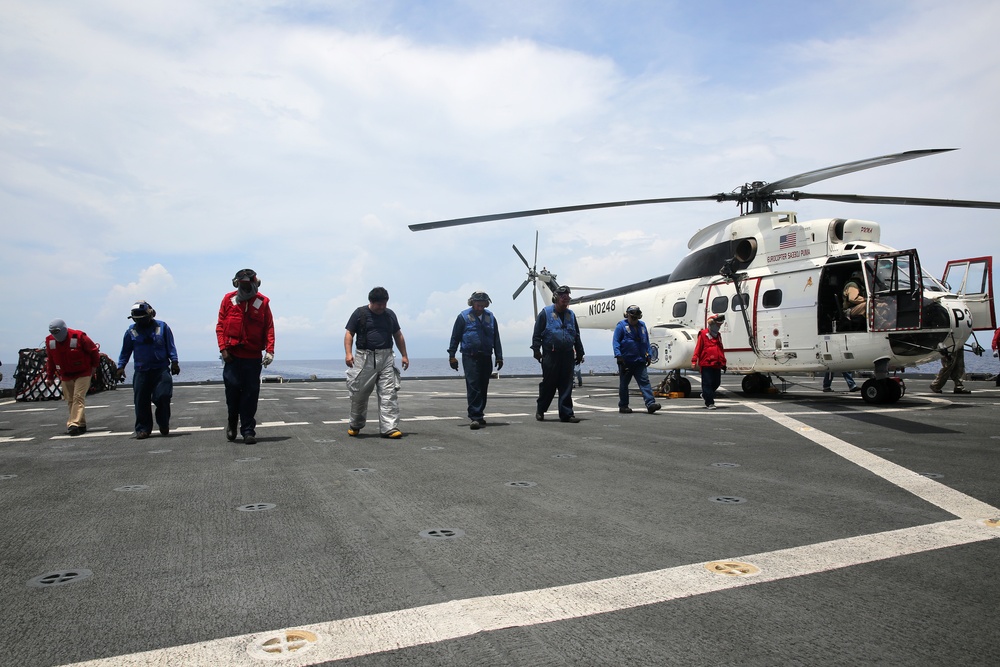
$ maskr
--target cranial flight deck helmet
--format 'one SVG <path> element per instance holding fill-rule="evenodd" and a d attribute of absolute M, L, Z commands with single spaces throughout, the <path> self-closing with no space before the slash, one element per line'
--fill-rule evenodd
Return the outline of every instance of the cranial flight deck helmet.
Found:
<path fill-rule="evenodd" d="M 232 281 L 233 286 L 238 288 L 241 281 L 248 281 L 252 282 L 259 287 L 261 282 L 256 273 L 253 269 L 246 268 L 237 272 Z"/>
<path fill-rule="evenodd" d="M 563 285 L 556 288 L 553 292 L 552 299 L 553 303 L 557 303 L 556 302 L 560 296 L 565 295 L 569 296 L 571 293 L 570 286 Z"/>
<path fill-rule="evenodd" d="M 641 319 L 642 315 L 641 309 L 636 305 L 630 305 L 625 312 L 626 316 L 634 315 L 637 319 Z"/>
<path fill-rule="evenodd" d="M 491 300 L 487 293 L 481 291 L 477 291 L 472 293 L 467 302 L 470 307 L 477 301 L 486 302 L 487 306 L 491 304 Z"/>
<path fill-rule="evenodd" d="M 148 319 L 152 319 L 155 318 L 156 313 L 152 306 L 147 301 L 141 300 L 133 304 L 130 311 L 130 315 L 126 318 L 137 322 Z"/>

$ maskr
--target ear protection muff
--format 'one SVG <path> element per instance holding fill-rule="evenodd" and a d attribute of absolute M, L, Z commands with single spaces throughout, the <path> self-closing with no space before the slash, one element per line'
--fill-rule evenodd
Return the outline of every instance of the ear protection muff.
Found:
<path fill-rule="evenodd" d="M 471 307 L 475 301 L 486 301 L 487 306 L 491 304 L 491 300 L 487 293 L 483 292 L 474 292 L 467 301 L 467 305 Z"/>
<path fill-rule="evenodd" d="M 260 286 L 261 282 L 254 270 L 250 269 L 244 269 L 239 271 L 238 271 L 232 281 L 233 287 L 238 287 L 240 281 L 248 279 L 254 282 L 256 286 Z"/>
<path fill-rule="evenodd" d="M 147 316 L 155 319 L 156 311 L 148 302 L 141 300 L 132 305 L 130 315 L 126 318 L 135 320 L 136 316 L 140 318 Z"/>
<path fill-rule="evenodd" d="M 569 288 L 565 286 L 560 286 L 553 292 L 552 297 L 552 303 L 556 303 L 559 296 L 565 294 L 569 295 L 571 293 Z"/>

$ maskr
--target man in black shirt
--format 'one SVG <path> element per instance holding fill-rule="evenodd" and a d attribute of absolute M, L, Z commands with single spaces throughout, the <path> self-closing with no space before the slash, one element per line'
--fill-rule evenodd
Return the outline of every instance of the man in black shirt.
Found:
<path fill-rule="evenodd" d="M 368 295 L 369 305 L 356 308 L 348 320 L 344 337 L 345 361 L 347 368 L 347 386 L 351 400 L 351 413 L 348 434 L 356 437 L 366 424 L 368 401 L 373 389 L 377 391 L 379 410 L 379 426 L 382 437 L 399 438 L 403 435 L 399 428 L 399 412 L 397 392 L 399 387 L 398 372 L 394 365 L 393 340 L 399 348 L 403 370 L 408 369 L 408 360 L 404 338 L 394 312 L 387 308 L 388 292 L 382 287 L 374 287 Z M 356 350 L 352 355 L 352 345 Z"/>

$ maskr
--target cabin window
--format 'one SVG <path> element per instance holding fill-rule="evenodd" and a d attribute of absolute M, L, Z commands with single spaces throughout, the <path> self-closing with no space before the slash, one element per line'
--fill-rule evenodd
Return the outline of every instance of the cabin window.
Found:
<path fill-rule="evenodd" d="M 749 305 L 749 295 L 745 293 L 741 293 L 732 297 L 732 311 L 738 311 L 745 310 Z"/>
<path fill-rule="evenodd" d="M 672 310 L 672 316 L 675 318 L 681 318 L 686 315 L 687 307 L 687 301 L 679 301 L 674 304 Z"/>
<path fill-rule="evenodd" d="M 717 314 L 726 312 L 729 304 L 729 298 L 725 296 L 718 296 L 713 299 L 711 305 L 711 312 Z"/>
<path fill-rule="evenodd" d="M 766 290 L 762 297 L 762 306 L 765 308 L 774 308 L 780 306 L 782 301 L 782 293 L 780 289 Z"/>

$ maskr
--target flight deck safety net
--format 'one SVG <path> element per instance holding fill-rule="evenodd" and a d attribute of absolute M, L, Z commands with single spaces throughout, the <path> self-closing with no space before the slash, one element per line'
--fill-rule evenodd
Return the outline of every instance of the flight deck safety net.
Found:
<path fill-rule="evenodd" d="M 46 350 L 42 348 L 26 348 L 19 351 L 18 364 L 14 374 L 15 386 L 15 400 L 29 402 L 34 401 L 57 400 L 62 399 L 61 382 L 57 376 L 50 384 L 46 379 Z M 117 387 L 116 372 L 116 364 L 105 354 L 101 352 L 99 366 L 93 378 L 88 394 L 92 394 L 107 390 L 113 390 Z"/>

